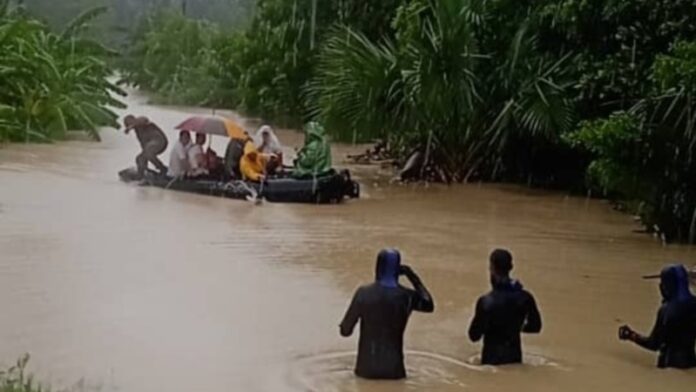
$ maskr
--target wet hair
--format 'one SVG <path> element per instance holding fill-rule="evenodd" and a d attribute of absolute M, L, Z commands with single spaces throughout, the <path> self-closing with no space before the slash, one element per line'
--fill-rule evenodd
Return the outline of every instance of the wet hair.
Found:
<path fill-rule="evenodd" d="M 510 252 L 504 249 L 495 249 L 490 255 L 489 261 L 492 268 L 495 273 L 503 275 L 507 275 L 513 268 L 512 256 Z"/>

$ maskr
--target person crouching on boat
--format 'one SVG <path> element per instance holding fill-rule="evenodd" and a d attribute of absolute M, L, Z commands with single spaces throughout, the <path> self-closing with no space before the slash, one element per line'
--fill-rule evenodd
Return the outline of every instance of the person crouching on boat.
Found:
<path fill-rule="evenodd" d="M 411 311 L 434 312 L 434 302 L 429 292 L 418 276 L 410 267 L 401 264 L 401 255 L 396 249 L 384 249 L 378 255 L 376 265 L 375 282 L 361 287 L 356 292 L 340 325 L 340 334 L 344 337 L 350 336 L 356 324 L 360 321 L 360 333 L 355 374 L 359 377 L 370 379 L 401 379 L 406 377 L 403 350 L 403 336 Z M 399 285 L 399 275 L 404 275 L 411 283 L 413 289 Z"/>
<path fill-rule="evenodd" d="M 298 153 L 293 173 L 293 177 L 298 178 L 308 178 L 321 176 L 330 172 L 332 168 L 332 163 L 331 150 L 325 130 L 323 126 L 316 122 L 309 122 L 305 127 L 305 143 Z"/>
<path fill-rule="evenodd" d="M 178 178 L 185 176 L 189 169 L 189 160 L 188 151 L 191 146 L 191 137 L 189 131 L 183 131 L 179 132 L 179 139 L 175 144 L 170 154 L 170 162 L 168 176 Z"/>
<path fill-rule="evenodd" d="M 197 177 L 207 175 L 209 172 L 207 166 L 208 166 L 208 162 L 207 156 L 204 151 L 204 146 L 206 142 L 206 135 L 201 133 L 196 133 L 195 142 L 187 151 L 189 168 L 188 174 L 192 177 Z"/>
<path fill-rule="evenodd" d="M 266 167 L 267 161 L 265 156 L 257 151 L 253 144 L 250 143 L 245 146 L 245 153 L 240 162 L 240 169 L 243 179 L 248 181 L 261 182 L 265 180 L 266 176 Z"/>
<path fill-rule="evenodd" d="M 167 167 L 159 160 L 158 155 L 162 154 L 166 149 L 168 144 L 167 138 L 163 131 L 155 124 L 149 121 L 147 117 L 136 117 L 132 115 L 127 115 L 124 119 L 125 135 L 134 130 L 142 149 L 140 153 L 136 158 L 137 171 L 140 178 L 144 176 L 148 163 L 152 163 L 159 171 L 161 175 L 167 174 Z"/>
<path fill-rule="evenodd" d="M 619 328 L 619 339 L 630 341 L 646 349 L 659 352 L 657 367 L 662 368 L 679 368 L 683 369 L 696 367 L 696 354 L 695 350 L 696 336 L 696 298 L 689 290 L 689 273 L 683 265 L 672 265 L 663 269 L 660 275 L 660 291 L 663 299 L 662 304 L 658 311 L 655 324 L 649 336 L 642 336 L 626 325 Z"/>

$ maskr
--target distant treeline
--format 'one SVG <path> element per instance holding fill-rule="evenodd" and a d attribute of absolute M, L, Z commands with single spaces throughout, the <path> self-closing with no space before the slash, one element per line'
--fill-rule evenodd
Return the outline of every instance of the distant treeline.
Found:
<path fill-rule="evenodd" d="M 53 29 L 60 30 L 77 15 L 91 8 L 98 7 L 108 7 L 108 12 L 91 28 L 97 40 L 114 45 L 123 43 L 132 29 L 143 16 L 162 9 L 177 9 L 188 17 L 196 19 L 212 21 L 230 29 L 241 28 L 246 26 L 252 15 L 255 0 L 24 0 L 23 3 L 30 13 L 47 22 Z"/>

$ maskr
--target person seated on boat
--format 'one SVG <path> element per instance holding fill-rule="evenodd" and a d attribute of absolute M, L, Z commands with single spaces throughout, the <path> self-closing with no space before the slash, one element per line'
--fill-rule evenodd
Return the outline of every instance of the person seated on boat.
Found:
<path fill-rule="evenodd" d="M 195 142 L 188 150 L 189 176 L 196 177 L 204 176 L 208 174 L 208 167 L 207 156 L 204 152 L 204 146 L 206 142 L 206 135 L 201 133 L 196 133 Z"/>
<path fill-rule="evenodd" d="M 658 368 L 678 368 L 683 369 L 696 367 L 696 354 L 695 350 L 696 336 L 696 298 L 689 290 L 689 273 L 683 265 L 671 265 L 662 270 L 660 276 L 660 291 L 663 298 L 662 304 L 657 312 L 656 321 L 650 335 L 644 336 L 639 334 L 626 325 L 619 328 L 619 339 L 630 341 L 648 350 L 659 352 L 657 364 Z"/>
<path fill-rule="evenodd" d="M 241 178 L 240 163 L 245 151 L 245 148 L 248 144 L 253 143 L 252 138 L 245 132 L 245 138 L 243 139 L 232 138 L 227 145 L 224 158 L 224 167 L 225 175 L 230 178 L 235 179 Z"/>
<path fill-rule="evenodd" d="M 267 125 L 263 125 L 257 132 L 254 138 L 254 142 L 259 152 L 268 156 L 274 156 L 279 165 L 282 165 L 283 155 L 282 145 L 272 128 Z"/>
<path fill-rule="evenodd" d="M 205 159 L 206 167 L 208 171 L 209 177 L 215 179 L 222 179 L 224 176 L 224 165 L 223 161 L 213 149 L 209 147 L 205 154 Z"/>
<path fill-rule="evenodd" d="M 170 156 L 170 162 L 168 174 L 171 177 L 183 177 L 187 174 L 189 167 L 188 151 L 191 143 L 191 137 L 189 131 L 183 131 L 180 132 L 178 141 L 173 146 Z"/>
<path fill-rule="evenodd" d="M 407 322 L 413 311 L 432 313 L 435 305 L 432 297 L 416 273 L 406 265 L 402 265 L 400 253 L 394 249 L 384 249 L 378 254 L 375 271 L 375 281 L 357 289 L 340 325 L 340 334 L 344 337 L 351 336 L 356 324 L 360 322 L 360 332 L 356 365 L 354 372 L 359 377 L 370 379 L 401 379 L 407 376 L 404 365 L 403 340 Z M 403 287 L 399 281 L 399 275 L 404 275 L 410 282 L 413 288 Z"/>
<path fill-rule="evenodd" d="M 266 176 L 265 167 L 266 169 L 266 159 L 264 155 L 259 153 L 253 145 L 250 142 L 245 148 L 245 153 L 240 162 L 240 169 L 243 179 L 256 182 L 260 182 L 265 180 Z"/>
<path fill-rule="evenodd" d="M 324 175 L 330 172 L 332 168 L 332 164 L 331 149 L 323 126 L 317 122 L 309 122 L 305 127 L 305 143 L 298 153 L 294 166 L 293 177 L 298 178 L 316 177 Z"/>

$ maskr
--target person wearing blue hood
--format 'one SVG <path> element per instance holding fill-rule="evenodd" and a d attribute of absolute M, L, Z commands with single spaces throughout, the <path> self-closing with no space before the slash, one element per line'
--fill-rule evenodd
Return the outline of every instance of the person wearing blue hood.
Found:
<path fill-rule="evenodd" d="M 483 348 L 481 358 L 481 363 L 487 365 L 502 365 L 522 362 L 521 333 L 540 333 L 542 326 L 541 318 L 533 295 L 525 290 L 519 282 L 510 278 L 510 272 L 513 268 L 512 255 L 507 250 L 495 249 L 490 256 L 489 267 L 492 290 L 478 299 L 468 333 L 471 340 L 476 343 L 483 337 Z"/>
<path fill-rule="evenodd" d="M 696 335 L 696 299 L 689 290 L 689 275 L 684 265 L 671 265 L 663 269 L 660 275 L 660 289 L 663 300 L 662 304 L 658 311 L 656 322 L 649 336 L 642 336 L 626 325 L 619 328 L 619 339 L 631 341 L 646 349 L 659 352 L 657 367 L 662 368 L 679 368 L 683 369 L 696 367 L 696 355 L 695 351 Z"/>
<path fill-rule="evenodd" d="M 401 379 L 406 377 L 403 352 L 403 337 L 407 322 L 412 311 L 434 312 L 434 303 L 432 297 L 417 275 L 410 267 L 401 264 L 400 252 L 393 249 L 385 249 L 380 252 L 377 258 L 375 282 L 361 287 L 357 290 L 340 326 L 340 334 L 344 337 L 351 336 L 356 324 L 360 320 L 360 334 L 355 373 L 358 377 L 369 379 Z M 414 289 L 405 288 L 399 284 L 399 275 L 405 275 L 411 283 Z"/>

